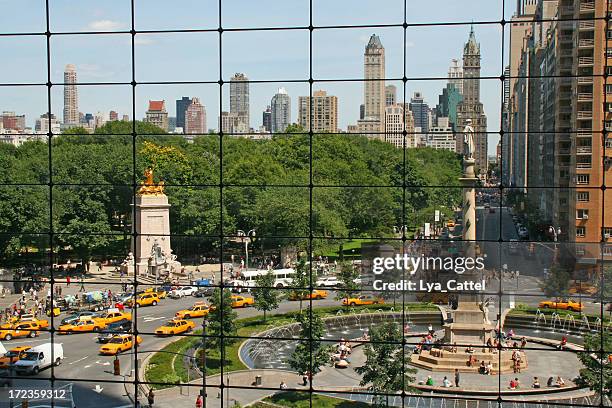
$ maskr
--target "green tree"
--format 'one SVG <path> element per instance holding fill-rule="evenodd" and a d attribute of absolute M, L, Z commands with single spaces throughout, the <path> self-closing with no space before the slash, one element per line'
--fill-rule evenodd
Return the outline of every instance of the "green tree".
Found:
<path fill-rule="evenodd" d="M 339 272 L 337 273 L 337 277 L 340 284 L 336 293 L 336 299 L 340 300 L 346 298 L 350 298 L 354 296 L 358 292 L 359 286 L 355 281 L 359 276 L 359 271 L 356 269 L 351 261 L 342 261 L 339 266 Z"/>
<path fill-rule="evenodd" d="M 585 352 L 578 353 L 578 357 L 584 366 L 580 371 L 580 381 L 594 391 L 603 396 L 612 397 L 612 365 L 608 363 L 608 355 L 612 349 L 612 336 L 607 330 L 602 333 L 588 334 L 584 335 L 584 344 Z M 603 365 L 600 361 L 604 361 Z"/>
<path fill-rule="evenodd" d="M 279 291 L 274 287 L 275 279 L 274 273 L 270 269 L 267 273 L 257 276 L 255 282 L 256 287 L 252 291 L 255 302 L 254 307 L 258 310 L 263 311 L 264 315 L 264 321 L 266 320 L 267 312 L 278 308 L 280 301 Z"/>
<path fill-rule="evenodd" d="M 298 313 L 297 319 L 300 325 L 300 338 L 295 350 L 289 358 L 289 365 L 301 375 L 309 373 L 313 376 L 320 372 L 322 366 L 326 364 L 329 360 L 330 347 L 324 346 L 321 340 L 325 334 L 325 326 L 320 316 L 312 311 L 310 305 L 309 307 L 299 314 Z"/>
<path fill-rule="evenodd" d="M 571 273 L 568 269 L 564 268 L 559 265 L 553 265 L 549 271 L 548 275 L 542 283 L 541 288 L 544 293 L 547 297 L 557 297 L 566 296 L 569 290 L 571 277 Z"/>
<path fill-rule="evenodd" d="M 403 350 L 402 333 L 398 324 L 394 322 L 388 322 L 378 326 L 372 326 L 370 332 L 371 343 L 365 344 L 365 351 L 366 361 L 364 365 L 355 369 L 356 372 L 362 375 L 360 386 L 367 386 L 368 390 L 376 394 L 380 393 L 393 394 L 403 390 L 413 392 L 418 391 L 410 385 L 414 381 L 417 370 L 408 366 L 406 355 Z M 376 395 L 373 401 L 373 406 L 380 407 L 388 406 L 388 396 Z"/>
<path fill-rule="evenodd" d="M 236 336 L 237 332 L 237 325 L 236 321 L 237 315 L 236 311 L 231 306 L 231 293 L 229 289 L 225 289 L 215 288 L 214 292 L 210 299 L 210 310 L 206 318 L 208 323 L 207 328 L 210 336 L 207 341 L 211 346 L 223 350 L 225 346 L 229 346 L 238 340 L 232 336 Z M 224 336 L 222 340 L 221 336 Z"/>
<path fill-rule="evenodd" d="M 310 285 L 309 271 L 303 259 L 300 259 L 296 267 L 296 272 L 293 277 L 291 283 L 289 287 L 291 289 L 290 296 L 295 297 L 299 300 L 299 307 L 300 313 L 302 312 L 303 300 L 310 292 L 308 288 Z"/>

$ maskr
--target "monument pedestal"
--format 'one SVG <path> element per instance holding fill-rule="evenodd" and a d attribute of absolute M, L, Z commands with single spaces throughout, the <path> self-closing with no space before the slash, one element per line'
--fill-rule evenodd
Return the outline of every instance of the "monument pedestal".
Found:
<path fill-rule="evenodd" d="M 459 306 L 453 313 L 453 322 L 444 325 L 445 333 L 444 343 L 448 344 L 471 345 L 477 347 L 485 345 L 491 337 L 491 333 L 494 328 L 492 324 L 485 319 L 485 315 L 478 302 L 463 302 L 459 301 Z"/>

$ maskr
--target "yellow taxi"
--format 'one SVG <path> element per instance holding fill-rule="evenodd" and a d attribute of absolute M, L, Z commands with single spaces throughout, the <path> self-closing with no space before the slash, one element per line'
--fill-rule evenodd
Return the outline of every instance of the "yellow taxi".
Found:
<path fill-rule="evenodd" d="M 14 363 L 19 360 L 25 356 L 25 352 L 32 348 L 29 346 L 19 346 L 9 350 L 3 357 L 0 357 L 0 368 L 7 368 L 9 365 Z"/>
<path fill-rule="evenodd" d="M 31 321 L 20 321 L 0 330 L 0 340 L 4 340 L 8 341 L 13 338 L 22 337 L 36 337 L 40 328 L 35 322 Z"/>
<path fill-rule="evenodd" d="M 318 299 L 324 299 L 328 297 L 328 292 L 324 290 L 314 289 L 313 291 L 309 293 L 305 293 L 301 296 L 302 300 L 307 300 L 311 299 L 315 300 Z M 299 297 L 297 293 L 293 292 L 289 297 L 289 300 L 299 300 Z"/>
<path fill-rule="evenodd" d="M 51 313 L 53 313 L 53 317 L 56 317 L 60 315 L 60 309 L 59 307 L 55 307 L 51 310 L 52 309 L 47 309 L 46 311 L 46 315 L 50 317 L 51 315 Z"/>
<path fill-rule="evenodd" d="M 115 336 L 109 340 L 109 342 L 101 346 L 98 352 L 103 355 L 115 355 L 124 351 L 132 349 L 134 345 L 133 342 L 133 336 L 129 334 L 121 334 Z M 140 336 L 136 336 L 136 343 L 139 344 L 142 342 L 142 338 Z"/>
<path fill-rule="evenodd" d="M 39 329 L 48 328 L 49 324 L 48 320 L 36 318 L 34 314 L 24 314 L 17 317 L 12 317 L 9 321 L 9 323 L 4 325 L 0 326 L 1 329 L 10 328 L 17 323 L 28 322 L 32 322 L 37 325 Z"/>
<path fill-rule="evenodd" d="M 342 305 L 355 306 L 367 305 L 380 304 L 384 304 L 384 299 L 376 297 L 372 295 L 361 295 L 357 297 L 347 298 L 342 299 Z"/>
<path fill-rule="evenodd" d="M 196 302 L 191 308 L 178 311 L 175 316 L 179 319 L 185 319 L 201 317 L 207 316 L 211 308 L 206 303 L 202 302 Z"/>
<path fill-rule="evenodd" d="M 574 281 L 570 286 L 567 292 L 571 295 L 583 294 L 586 295 L 594 295 L 598 292 L 598 288 L 592 284 L 576 281 Z"/>
<path fill-rule="evenodd" d="M 96 332 L 105 328 L 107 326 L 99 319 L 83 318 L 72 323 L 63 325 L 58 328 L 58 334 L 60 335 L 64 334 L 83 333 L 87 333 Z"/>
<path fill-rule="evenodd" d="M 166 298 L 167 294 L 168 293 L 164 290 L 160 288 L 149 288 L 145 290 L 144 293 L 156 293 L 159 299 L 163 299 Z"/>
<path fill-rule="evenodd" d="M 154 306 L 158 304 L 160 299 L 156 293 L 152 292 L 142 293 L 137 296 L 135 301 L 132 299 L 128 300 L 127 303 L 128 307 Z"/>
<path fill-rule="evenodd" d="M 246 297 L 237 295 L 232 295 L 231 298 L 231 307 L 234 308 L 243 308 L 254 305 L 254 299 L 250 297 Z"/>
<path fill-rule="evenodd" d="M 129 313 L 118 311 L 109 311 L 103 316 L 98 318 L 94 318 L 94 320 L 98 321 L 105 326 L 115 322 L 120 321 L 126 319 L 131 321 L 133 316 Z"/>
<path fill-rule="evenodd" d="M 449 220 L 447 223 L 447 227 L 451 228 L 455 226 L 455 221 L 453 220 Z"/>
<path fill-rule="evenodd" d="M 195 324 L 193 321 L 189 321 L 181 319 L 174 319 L 157 328 L 154 333 L 158 336 L 171 336 L 175 334 L 179 334 L 189 332 L 195 328 Z"/>
<path fill-rule="evenodd" d="M 582 311 L 583 307 L 582 304 L 571 299 L 556 299 L 555 301 L 551 300 L 543 301 L 539 303 L 539 307 L 545 309 L 558 309 L 572 311 Z"/>

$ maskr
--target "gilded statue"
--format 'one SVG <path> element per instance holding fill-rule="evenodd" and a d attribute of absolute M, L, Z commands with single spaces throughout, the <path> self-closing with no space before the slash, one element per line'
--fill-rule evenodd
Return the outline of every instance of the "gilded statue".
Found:
<path fill-rule="evenodd" d="M 140 186 L 138 190 L 138 195 L 164 195 L 164 183 L 165 182 L 161 181 L 157 184 L 154 183 L 153 176 L 153 168 L 147 168 L 144 173 L 145 179 L 144 181 L 141 181 Z"/>

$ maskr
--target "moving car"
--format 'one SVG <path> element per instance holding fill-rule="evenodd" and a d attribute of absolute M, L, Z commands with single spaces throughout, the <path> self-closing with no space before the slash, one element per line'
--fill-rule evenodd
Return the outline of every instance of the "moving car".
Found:
<path fill-rule="evenodd" d="M 246 297 L 237 295 L 232 295 L 231 298 L 231 307 L 234 308 L 243 308 L 254 305 L 254 299 L 250 297 Z"/>
<path fill-rule="evenodd" d="M 161 288 L 157 287 L 153 288 L 149 288 L 144 291 L 144 293 L 152 293 L 157 294 L 157 295 L 159 299 L 163 299 L 166 298 L 167 294 L 167 291 Z"/>
<path fill-rule="evenodd" d="M 316 286 L 325 287 L 336 287 L 340 285 L 340 283 L 337 278 L 336 276 L 327 276 L 329 277 L 324 277 L 317 280 L 316 282 Z"/>
<path fill-rule="evenodd" d="M 129 307 L 155 306 L 159 303 L 159 298 L 156 293 L 151 292 L 145 293 L 138 295 L 135 300 L 133 299 L 128 300 L 127 305 Z"/>
<path fill-rule="evenodd" d="M 198 287 L 197 291 L 192 295 L 195 297 L 205 297 L 212 296 L 214 292 L 214 288 L 212 287 Z"/>
<path fill-rule="evenodd" d="M 582 311 L 583 307 L 582 304 L 571 299 L 557 299 L 553 301 L 551 300 L 539 302 L 539 308 L 550 309 L 559 309 L 571 311 L 575 311 L 577 312 Z"/>
<path fill-rule="evenodd" d="M 313 291 L 309 293 L 305 293 L 301 296 L 302 300 L 317 299 L 323 299 L 327 298 L 328 294 L 328 292 L 324 290 L 314 289 Z M 299 300 L 299 296 L 296 292 L 292 292 L 289 297 L 289 300 Z"/>
<path fill-rule="evenodd" d="M 131 320 L 124 319 L 110 324 L 100 331 L 97 337 L 97 341 L 102 344 L 107 342 L 113 337 L 119 334 L 126 334 L 131 330 L 132 324 Z"/>
<path fill-rule="evenodd" d="M 114 306 L 117 308 L 121 306 L 126 306 L 128 301 L 133 298 L 133 294 L 131 293 L 120 293 L 116 295 L 115 296 L 115 302 Z"/>
<path fill-rule="evenodd" d="M 22 358 L 14 364 L 15 371 L 19 374 L 29 374 L 36 375 L 40 371 L 52 365 L 58 366 L 64 358 L 62 343 L 46 343 L 29 349 Z"/>
<path fill-rule="evenodd" d="M 121 352 L 126 351 L 132 349 L 134 345 L 133 340 L 133 336 L 129 334 L 120 334 L 111 338 L 107 343 L 100 347 L 99 353 L 103 355 L 115 355 Z M 136 343 L 139 344 L 142 342 L 142 338 L 140 336 L 136 336 Z"/>
<path fill-rule="evenodd" d="M 90 317 L 91 318 L 95 318 L 100 316 L 95 312 L 89 311 L 84 311 L 82 312 L 78 312 L 70 315 L 61 320 L 61 325 L 64 325 L 73 323 L 81 319 L 82 318 Z"/>
<path fill-rule="evenodd" d="M 57 335 L 67 334 L 80 333 L 87 333 L 96 332 L 103 329 L 106 325 L 102 321 L 98 319 L 93 319 L 90 317 L 86 317 L 74 322 L 69 324 L 61 325 L 58 329 Z"/>
<path fill-rule="evenodd" d="M 361 296 L 351 298 L 347 298 L 343 299 L 342 304 L 352 306 L 368 305 L 377 304 L 384 304 L 384 299 L 376 297 L 372 295 L 359 295 Z"/>
<path fill-rule="evenodd" d="M 509 254 L 518 254 L 519 252 L 519 244 L 517 240 L 515 239 L 510 239 L 508 246 L 508 250 Z"/>
<path fill-rule="evenodd" d="M 13 364 L 25 356 L 25 352 L 32 348 L 29 346 L 19 346 L 11 349 L 5 353 L 3 357 L 0 357 L 0 368 L 8 368 L 12 364 Z"/>
<path fill-rule="evenodd" d="M 48 328 L 49 324 L 48 320 L 35 318 L 35 315 L 31 314 L 24 314 L 16 318 L 11 319 L 10 323 L 13 324 L 24 322 L 35 322 L 40 329 Z M 5 325 L 0 326 L 0 328 L 5 328 L 5 326 L 8 327 L 7 324 L 3 324 Z"/>
<path fill-rule="evenodd" d="M 183 319 L 187 319 L 197 317 L 202 317 L 206 316 L 209 312 L 210 308 L 206 303 L 202 302 L 198 302 L 191 307 L 191 308 L 178 311 L 176 314 L 176 318 Z"/>
<path fill-rule="evenodd" d="M 189 332 L 195 328 L 195 324 L 193 321 L 189 321 L 181 319 L 174 319 L 157 328 L 154 333 L 158 336 L 171 336 L 175 334 L 179 334 Z"/>
<path fill-rule="evenodd" d="M 8 341 L 13 338 L 22 337 L 28 337 L 32 338 L 38 335 L 40 328 L 35 322 L 29 321 L 19 322 L 9 325 L 5 328 L 0 329 L 0 340 L 4 340 Z"/>
<path fill-rule="evenodd" d="M 178 299 L 187 296 L 193 296 L 197 290 L 197 288 L 192 286 L 184 286 L 171 290 L 168 294 L 169 297 Z"/>
<path fill-rule="evenodd" d="M 96 320 L 100 320 L 104 325 L 108 325 L 112 323 L 124 320 L 132 321 L 132 317 L 131 313 L 122 312 L 113 310 L 109 310 L 108 313 L 101 317 L 97 318 L 96 319 Z"/>

